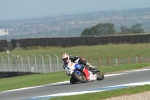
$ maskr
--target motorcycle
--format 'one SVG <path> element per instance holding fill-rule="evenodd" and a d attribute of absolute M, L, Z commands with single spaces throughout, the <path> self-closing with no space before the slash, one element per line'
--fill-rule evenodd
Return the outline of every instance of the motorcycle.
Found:
<path fill-rule="evenodd" d="M 74 62 L 69 61 L 69 62 L 66 68 L 65 68 L 67 75 L 71 76 L 70 81 L 71 84 L 74 84 L 78 82 L 85 83 L 89 81 L 99 80 L 103 80 L 104 78 L 104 74 L 102 72 L 95 68 L 94 69 L 90 69 L 84 65 L 82 64 L 72 63 Z"/>

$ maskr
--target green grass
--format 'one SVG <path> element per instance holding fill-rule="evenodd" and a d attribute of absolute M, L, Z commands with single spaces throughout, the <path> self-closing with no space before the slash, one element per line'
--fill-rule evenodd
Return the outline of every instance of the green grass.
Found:
<path fill-rule="evenodd" d="M 65 48 L 59 47 L 43 47 L 45 48 L 39 47 L 32 47 L 25 49 L 17 49 L 10 51 L 10 55 L 14 54 L 15 55 L 20 55 L 24 56 L 27 55 L 31 56 L 33 54 L 39 56 L 39 54 L 46 56 L 46 54 L 48 54 L 55 58 L 54 54 L 56 54 L 61 57 L 61 55 L 65 52 L 69 54 L 81 56 L 86 58 L 90 57 L 93 58 L 97 58 L 99 55 L 101 58 L 105 58 L 109 56 L 115 58 L 119 56 L 122 57 L 126 57 L 127 55 L 132 56 L 136 56 L 138 54 L 142 56 L 150 56 L 150 52 L 149 47 L 150 49 L 150 43 L 146 43 L 142 44 L 114 44 L 104 45 L 88 46 L 83 46 L 69 47 Z M 0 55 L 6 55 L 6 52 L 0 52 Z"/>
<path fill-rule="evenodd" d="M 69 79 L 70 78 L 66 76 L 65 73 L 66 72 L 61 71 L 63 72 L 45 73 L 47 74 L 37 74 L 31 75 L 21 76 L 9 78 L 4 78 L 0 79 L 0 91 L 2 91 L 7 90 L 20 88 L 25 87 L 35 86 L 39 85 L 52 83 L 57 82 L 64 81 Z"/>

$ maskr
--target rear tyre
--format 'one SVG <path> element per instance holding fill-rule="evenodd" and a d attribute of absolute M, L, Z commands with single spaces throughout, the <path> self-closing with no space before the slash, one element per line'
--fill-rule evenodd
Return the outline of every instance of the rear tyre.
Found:
<path fill-rule="evenodd" d="M 72 76 L 78 81 L 84 83 L 88 82 L 87 81 L 87 80 L 84 74 L 82 74 L 84 73 L 80 71 L 80 74 L 76 73 L 78 72 L 73 72 Z"/>
<path fill-rule="evenodd" d="M 104 78 L 104 74 L 101 72 L 96 72 L 97 78 L 97 80 L 103 80 Z"/>

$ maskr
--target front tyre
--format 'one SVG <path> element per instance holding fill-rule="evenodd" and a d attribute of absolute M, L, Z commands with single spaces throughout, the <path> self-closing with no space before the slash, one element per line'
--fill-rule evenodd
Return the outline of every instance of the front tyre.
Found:
<path fill-rule="evenodd" d="M 97 78 L 97 80 L 103 80 L 104 78 L 104 74 L 101 72 L 96 72 Z"/>
<path fill-rule="evenodd" d="M 78 81 L 73 77 L 70 78 L 70 83 L 73 84 L 74 84 Z"/>
<path fill-rule="evenodd" d="M 72 73 L 72 77 L 73 77 L 78 81 L 84 83 L 88 82 L 87 81 L 86 77 L 85 76 L 81 70 L 80 73 L 74 72 Z"/>

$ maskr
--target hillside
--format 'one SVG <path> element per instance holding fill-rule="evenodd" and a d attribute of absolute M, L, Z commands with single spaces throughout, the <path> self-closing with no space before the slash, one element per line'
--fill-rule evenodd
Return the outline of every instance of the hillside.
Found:
<path fill-rule="evenodd" d="M 146 32 L 150 32 L 150 8 L 142 8 L 140 9 L 123 10 L 117 11 L 103 11 L 87 13 L 75 15 L 58 16 L 54 17 L 48 17 L 36 19 L 15 20 L 13 21 L 1 21 L 0 24 L 0 29 L 8 29 L 9 35 L 10 36 L 1 36 L 0 39 L 25 38 L 29 38 L 49 37 L 65 37 L 80 36 L 81 32 L 86 28 L 89 28 L 99 23 L 108 23 L 106 22 L 114 23 L 115 25 L 116 30 L 119 31 L 121 25 L 123 25 L 129 27 L 135 24 L 140 23 L 141 23 L 145 31 Z"/>

